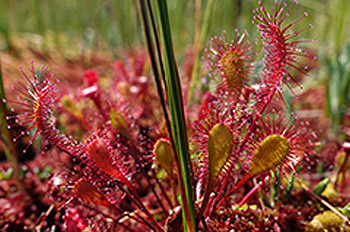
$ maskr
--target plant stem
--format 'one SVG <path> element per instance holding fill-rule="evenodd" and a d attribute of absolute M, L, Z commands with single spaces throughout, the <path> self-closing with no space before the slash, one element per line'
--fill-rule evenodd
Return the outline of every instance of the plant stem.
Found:
<path fill-rule="evenodd" d="M 168 212 L 165 207 L 162 200 L 161 200 L 154 187 L 154 185 L 151 181 L 150 177 L 146 172 L 145 174 L 149 187 L 156 198 L 159 204 L 162 209 L 165 216 L 166 217 L 168 216 Z"/>
<path fill-rule="evenodd" d="M 159 187 L 165 199 L 170 207 L 171 208 L 173 208 L 173 205 L 168 196 L 166 193 L 166 192 L 163 186 L 159 180 L 156 176 L 156 174 L 154 170 L 155 169 L 150 170 L 152 171 L 152 176 L 155 180 Z M 176 195 L 176 190 L 175 192 L 175 197 Z M 172 182 L 172 180 L 169 181 Z"/>
<path fill-rule="evenodd" d="M 334 185 L 336 189 L 338 187 L 339 179 L 340 181 L 340 176 L 341 174 L 344 180 L 345 177 L 346 169 L 345 169 L 349 159 L 350 155 L 350 149 L 348 148 L 343 150 L 345 150 L 345 158 L 338 172 L 337 172 L 335 184 Z M 348 144 L 349 147 L 350 143 L 346 142 L 343 144 Z M 345 182 L 343 181 L 342 181 L 343 183 Z M 343 146 L 344 148 L 344 145 Z"/>
<path fill-rule="evenodd" d="M 250 190 L 243 198 L 239 203 L 238 206 L 239 207 L 243 206 L 247 201 L 255 192 L 261 188 L 264 182 L 264 180 L 261 181 Z"/>
<path fill-rule="evenodd" d="M 129 191 L 125 190 L 121 184 L 118 184 L 118 186 L 123 192 L 127 194 L 130 199 L 142 212 L 146 214 L 149 220 L 153 223 L 154 227 L 153 226 L 149 226 L 155 231 L 158 232 L 162 232 L 164 231 L 159 224 L 155 219 L 148 209 L 143 203 L 141 199 L 134 188 L 128 186 Z M 146 220 L 145 222 L 150 225 Z"/>

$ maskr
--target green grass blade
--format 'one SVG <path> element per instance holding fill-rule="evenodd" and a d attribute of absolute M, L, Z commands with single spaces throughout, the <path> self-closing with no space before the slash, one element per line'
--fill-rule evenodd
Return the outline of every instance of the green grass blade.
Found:
<path fill-rule="evenodd" d="M 171 124 L 175 148 L 180 168 L 182 178 L 180 186 L 180 190 L 182 199 L 182 212 L 185 231 L 195 232 L 195 218 L 194 201 L 192 185 L 191 172 L 187 138 L 186 127 L 180 81 L 179 74 L 177 68 L 174 54 L 169 21 L 167 5 L 166 1 L 162 0 L 158 0 L 158 7 L 161 25 L 161 33 L 163 41 L 164 51 L 164 59 L 167 70 L 166 81 L 168 86 L 167 90 L 171 120 Z"/>
<path fill-rule="evenodd" d="M 152 41 L 151 31 L 149 19 L 147 15 L 146 5 L 144 0 L 139 0 L 140 4 L 143 24 L 144 24 L 144 28 L 148 50 L 149 56 L 150 54 L 151 63 L 153 71 L 158 94 L 160 98 L 161 103 L 167 127 L 172 143 L 173 143 L 173 140 L 171 132 L 171 125 L 166 105 L 166 101 L 164 95 L 163 87 L 158 68 L 156 55 L 154 51 L 154 47 Z M 157 48 L 160 67 L 164 82 L 165 82 L 164 76 L 165 76 L 163 67 L 163 63 L 161 57 L 157 31 L 154 25 L 153 12 L 149 1 L 147 1 L 147 4 L 151 19 L 152 23 L 152 29 L 154 34 L 154 38 L 157 45 Z"/>

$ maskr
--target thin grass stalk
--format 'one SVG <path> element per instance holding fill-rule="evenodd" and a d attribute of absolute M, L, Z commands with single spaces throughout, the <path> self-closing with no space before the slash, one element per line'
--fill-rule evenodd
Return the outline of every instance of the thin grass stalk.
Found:
<path fill-rule="evenodd" d="M 105 10 L 111 24 L 110 29 L 109 27 L 110 33 L 112 38 L 108 40 L 109 44 L 111 47 L 113 54 L 113 58 L 116 59 L 118 58 L 118 55 L 116 50 L 117 46 L 118 43 L 122 44 L 122 41 L 121 36 L 117 36 L 117 35 L 121 35 L 123 33 L 120 33 L 118 25 L 115 20 L 115 11 L 113 1 L 107 0 L 105 4 Z M 117 8 L 118 10 L 121 8 Z M 119 20 L 116 21 L 119 22 Z M 116 12 L 119 13 L 121 12 Z"/>
<path fill-rule="evenodd" d="M 1 131 L 1 137 L 4 141 L 6 145 L 4 151 L 7 160 L 10 164 L 13 170 L 13 177 L 15 181 L 18 191 L 25 194 L 25 189 L 23 184 L 20 179 L 20 167 L 18 159 L 18 155 L 14 144 L 11 138 L 11 136 L 7 126 L 7 122 L 5 118 L 7 113 L 6 98 L 5 92 L 4 89 L 2 73 L 2 67 L 0 62 L 0 100 L 1 98 L 0 105 L 0 109 Z"/>
<path fill-rule="evenodd" d="M 198 55 L 199 49 L 200 32 L 201 10 L 202 4 L 202 0 L 195 0 L 195 25 L 194 23 L 195 31 L 194 45 L 195 47 L 195 56 Z"/>
<path fill-rule="evenodd" d="M 202 0 L 195 0 L 195 25 L 194 23 L 195 34 L 193 46 L 194 52 L 194 62 L 192 72 L 190 78 L 190 87 L 188 96 L 184 96 L 187 100 L 187 105 L 193 97 L 193 88 L 194 88 L 192 80 L 193 80 L 195 72 L 196 69 L 197 73 L 196 71 L 197 74 L 199 70 L 199 59 L 196 58 L 199 58 L 201 46 L 200 45 L 200 32 L 201 32 L 200 28 L 201 14 Z"/>
<path fill-rule="evenodd" d="M 142 19 L 144 26 L 144 28 L 146 39 L 148 50 L 150 57 L 154 75 L 157 88 L 157 91 L 160 98 L 164 116 L 165 118 L 168 131 L 171 141 L 173 141 L 171 130 L 171 126 L 169 117 L 164 96 L 164 93 L 161 80 L 159 74 L 156 56 L 154 53 L 154 49 L 151 36 L 148 18 L 147 16 L 146 7 L 144 3 L 144 0 L 140 0 L 141 11 L 142 15 Z M 150 11 L 153 28 L 155 40 L 156 40 L 158 53 L 160 53 L 159 42 L 157 35 L 157 33 L 155 30 L 154 21 L 152 11 L 150 7 L 149 1 L 148 0 L 149 13 Z M 159 58 L 159 62 L 161 67 L 163 67 L 163 63 L 160 55 Z M 164 70 L 165 69 L 161 68 L 162 75 L 165 76 Z"/>
<path fill-rule="evenodd" d="M 158 91 L 162 102 L 163 108 L 164 113 L 166 120 L 171 141 L 176 153 L 176 149 L 173 137 L 172 129 L 170 125 L 170 121 L 167 115 L 167 111 L 166 107 L 163 103 L 164 98 L 162 93 L 163 93 L 161 82 L 159 78 L 158 69 L 153 51 L 153 45 L 151 41 L 151 37 L 149 31 L 148 23 L 148 19 L 144 9 L 145 7 L 142 0 L 140 0 L 140 4 L 142 9 L 142 15 L 144 23 L 145 32 L 152 65 L 154 70 Z M 159 62 L 160 64 L 160 68 L 167 93 L 168 92 L 167 83 L 165 79 L 165 73 L 161 53 L 160 45 L 156 28 L 153 14 L 150 2 L 151 1 L 147 0 L 148 8 L 151 19 L 152 27 L 156 44 Z M 184 186 L 181 175 L 181 172 L 179 172 L 179 181 L 181 186 Z M 176 199 L 176 189 L 173 189 L 174 199 Z M 184 202 L 186 200 L 185 196 L 181 193 Z M 179 165 L 178 159 L 177 159 L 178 170 L 181 169 Z M 175 203 L 178 201 L 174 201 Z"/>
<path fill-rule="evenodd" d="M 156 56 L 154 55 L 153 44 L 151 40 L 151 36 L 149 31 L 148 20 L 147 14 L 143 13 L 146 12 L 143 10 L 145 7 L 142 0 L 141 1 L 141 7 L 143 11 L 142 14 L 143 20 L 145 24 L 144 28 L 145 30 L 146 38 L 152 65 L 154 72 L 158 93 L 160 97 L 165 118 L 168 130 L 171 143 L 175 152 L 176 150 L 172 133 L 172 130 L 165 101 L 163 94 L 164 93 L 162 87 L 163 86 L 159 77 L 158 68 L 156 61 Z M 168 92 L 165 77 L 164 63 L 163 63 L 161 50 L 160 43 L 157 30 L 155 23 L 154 17 L 151 4 L 149 0 L 147 0 L 147 5 L 152 27 L 152 31 L 153 33 L 157 51 L 157 55 L 159 63 L 159 67 L 166 92 Z M 176 206 L 178 203 L 175 182 L 172 178 L 170 182 L 173 194 L 173 201 Z M 174 204 L 171 203 L 162 186 L 158 179 L 156 179 L 158 183 L 161 188 L 163 194 L 166 198 L 172 209 Z M 176 161 L 178 173 L 182 174 L 179 172 L 180 168 L 178 165 L 178 161 Z"/>
<path fill-rule="evenodd" d="M 339 176 L 342 175 L 343 180 L 345 177 L 346 171 L 346 167 L 349 159 L 350 153 L 348 152 L 346 152 L 346 155 L 344 160 L 338 172 L 337 171 L 336 180 L 334 184 L 336 190 L 337 188 L 341 177 Z"/>
<path fill-rule="evenodd" d="M 199 42 L 200 36 L 200 26 L 201 12 L 202 0 L 195 0 L 195 37 L 194 41 L 197 42 Z M 197 45 L 198 48 L 198 44 L 196 43 L 194 44 Z"/>
<path fill-rule="evenodd" d="M 163 91 L 162 84 L 159 74 L 156 56 L 154 53 L 154 49 L 151 36 L 148 18 L 147 16 L 146 7 L 144 3 L 144 0 L 140 0 L 141 11 L 142 15 L 142 19 L 144 26 L 148 50 L 150 57 L 156 84 L 158 94 L 160 98 L 164 116 L 172 145 L 173 145 L 175 152 L 174 142 L 174 138 L 173 140 L 171 125 L 165 100 Z M 152 28 L 156 42 L 157 49 L 161 72 L 163 77 L 164 84 L 165 86 L 165 74 L 161 55 L 160 50 L 160 46 L 158 36 L 155 25 L 152 11 L 151 6 L 149 1 L 147 1 L 149 13 L 151 17 L 152 24 Z M 171 207 L 173 206 L 166 194 L 161 184 L 157 178 L 157 182 L 161 189 L 163 194 Z M 170 180 L 172 187 L 175 200 L 176 198 L 176 190 L 173 185 L 174 180 Z M 176 200 L 174 202 L 176 205 Z"/>
<path fill-rule="evenodd" d="M 162 54 L 161 50 L 160 43 L 157 30 L 155 23 L 154 17 L 150 0 L 147 0 L 147 4 L 149 11 L 151 22 L 152 28 L 154 35 L 157 52 L 159 62 L 160 72 L 161 73 L 165 89 L 166 93 L 167 91 L 167 87 L 165 77 L 164 63 L 162 58 Z M 171 131 L 171 127 L 169 127 L 169 132 L 171 139 L 172 145 L 173 143 L 172 135 Z M 175 152 L 175 149 L 174 150 Z"/>
<path fill-rule="evenodd" d="M 180 167 L 181 175 L 179 175 L 180 187 L 180 191 L 182 199 L 182 210 L 184 230 L 192 232 L 196 231 L 195 226 L 195 220 L 194 199 L 192 185 L 190 159 L 188 149 L 188 143 L 187 139 L 186 126 L 181 89 L 180 79 L 176 64 L 173 48 L 167 5 L 166 1 L 162 0 L 158 0 L 158 7 L 160 18 L 162 40 L 164 47 L 164 58 L 167 70 L 166 81 L 168 87 L 167 90 L 171 120 L 172 131 L 176 153 L 178 163 Z"/>

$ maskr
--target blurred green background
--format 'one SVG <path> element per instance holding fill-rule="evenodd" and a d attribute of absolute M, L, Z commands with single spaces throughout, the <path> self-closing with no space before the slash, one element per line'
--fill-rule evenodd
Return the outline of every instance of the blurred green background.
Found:
<path fill-rule="evenodd" d="M 145 47 L 138 1 L 132 0 L 0 0 L 0 50 L 15 57 L 22 56 L 22 51 L 27 49 L 45 54 L 63 53 L 63 59 L 69 59 L 78 55 L 107 52 L 113 60 L 119 58 L 123 52 Z M 350 0 L 300 0 L 299 4 L 295 7 L 288 22 L 299 19 L 306 11 L 309 15 L 296 26 L 297 30 L 308 27 L 311 23 L 314 27 L 301 33 L 300 40 L 313 40 L 317 38 L 317 42 L 311 42 L 305 45 L 318 55 L 319 66 L 310 76 L 309 82 L 304 84 L 306 90 L 318 85 L 324 86 L 326 90 L 326 105 L 324 110 L 333 123 L 332 128 L 333 134 L 337 134 L 344 120 L 344 115 L 349 114 L 350 91 L 350 47 L 349 43 L 350 23 Z M 200 52 L 207 46 L 210 38 L 215 35 L 221 35 L 224 29 L 231 36 L 236 28 L 242 33 L 245 29 L 249 34 L 249 40 L 254 42 L 257 37 L 256 26 L 252 24 L 252 10 L 258 6 L 258 0 L 168 0 L 169 12 L 175 49 L 180 65 L 184 60 L 186 52 L 194 50 L 194 44 L 201 40 Z M 273 4 L 274 0 L 265 0 L 264 4 L 267 9 Z M 295 0 L 284 1 L 290 6 L 294 4 Z M 204 30 L 203 37 L 199 36 L 201 30 Z M 25 58 L 34 59 L 30 55 Z M 197 57 L 203 55 L 198 52 Z"/>
<path fill-rule="evenodd" d="M 11 48 L 11 38 L 21 36 L 44 41 L 47 36 L 53 40 L 53 45 L 60 48 L 65 41 L 62 37 L 67 37 L 68 42 L 73 40 L 80 39 L 81 46 L 85 46 L 89 48 L 100 49 L 102 42 L 113 48 L 124 48 L 128 49 L 143 42 L 143 36 L 138 8 L 138 1 L 134 0 L 50 0 L 0 0 L 0 28 L 2 40 L 1 51 Z M 207 39 L 213 35 L 219 34 L 224 30 L 231 32 L 237 27 L 240 31 L 247 30 L 254 39 L 255 26 L 251 24 L 252 10 L 257 7 L 257 0 L 215 0 L 209 21 L 203 22 L 203 16 L 209 0 L 177 0 L 175 1 L 168 1 L 174 39 L 176 48 L 180 50 L 193 43 L 195 35 L 195 19 L 196 3 L 201 5 L 201 23 L 210 23 Z M 302 34 L 307 38 L 318 38 L 317 47 L 334 52 L 345 44 L 350 30 L 350 2 L 346 0 L 302 0 L 299 5 L 295 8 L 291 17 L 296 18 L 300 17 L 305 10 L 310 16 L 300 24 L 306 26 L 312 22 L 314 28 Z M 265 0 L 265 5 L 271 4 L 273 0 Z M 295 0 L 287 0 L 287 4 L 292 5 Z"/>

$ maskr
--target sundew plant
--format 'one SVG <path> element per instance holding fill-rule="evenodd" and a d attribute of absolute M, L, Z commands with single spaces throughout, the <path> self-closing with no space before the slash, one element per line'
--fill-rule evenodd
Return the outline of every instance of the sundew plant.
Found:
<path fill-rule="evenodd" d="M 21 130 L 12 140 L 16 142 L 26 138 L 26 145 L 21 152 L 26 153 L 36 142 L 42 155 L 58 157 L 59 163 L 48 180 L 47 195 L 53 202 L 49 210 L 41 214 L 35 225 L 25 225 L 26 230 L 37 231 L 203 231 L 318 231 L 313 229 L 327 229 L 329 225 L 322 222 L 332 220 L 334 231 L 345 231 L 348 219 L 337 209 L 328 204 L 329 211 L 318 219 L 322 225 L 310 224 L 302 215 L 316 215 L 311 206 L 292 204 L 293 186 L 297 179 L 300 188 L 306 188 L 298 174 L 312 168 L 317 161 L 318 132 L 308 121 L 300 119 L 287 105 L 284 95 L 286 91 L 295 96 L 294 90 L 301 87 L 300 80 L 308 76 L 308 64 L 317 58 L 309 54 L 307 47 L 315 39 L 304 39 L 303 32 L 313 27 L 300 27 L 300 22 L 308 16 L 306 12 L 294 20 L 290 19 L 294 8 L 298 8 L 298 2 L 276 1 L 267 9 L 260 0 L 252 13 L 252 21 L 258 33 L 258 38 L 251 38 L 247 31 L 236 31 L 232 34 L 225 32 L 210 39 L 203 53 L 203 66 L 199 74 L 211 91 L 189 90 L 198 79 L 182 79 L 175 57 L 166 1 L 153 2 L 140 0 L 138 7 L 148 52 L 132 54 L 124 62 L 118 61 L 113 65 L 114 77 L 107 82 L 94 70 L 86 70 L 83 77 L 84 84 L 75 89 L 66 87 L 46 66 L 38 70 L 33 61 L 30 69 L 20 68 L 23 78 L 12 86 L 12 93 L 18 97 L 2 101 L 10 105 L 12 112 L 6 116 L 9 130 Z M 6 219 L 0 225 L 11 230 L 13 224 L 27 224 L 17 215 L 12 215 L 7 211 Z M 198 101 L 187 95 L 189 91 L 193 92 Z M 318 194 L 309 190 L 311 197 Z"/>

